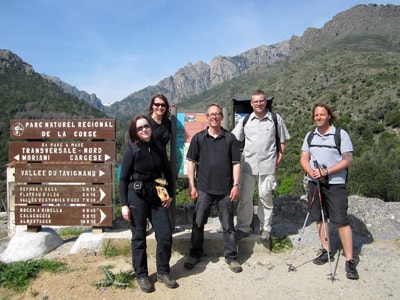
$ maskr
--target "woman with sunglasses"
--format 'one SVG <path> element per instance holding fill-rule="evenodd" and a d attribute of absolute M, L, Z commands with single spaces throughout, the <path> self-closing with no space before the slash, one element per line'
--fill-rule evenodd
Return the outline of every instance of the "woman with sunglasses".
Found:
<path fill-rule="evenodd" d="M 129 132 L 131 143 L 127 148 L 123 157 L 119 185 L 121 209 L 123 218 L 130 223 L 132 234 L 131 244 L 132 252 L 132 260 L 138 284 L 143 292 L 151 292 L 155 290 L 154 285 L 149 281 L 148 274 L 146 246 L 146 220 L 149 219 L 155 232 L 157 244 L 156 254 L 157 274 L 157 281 L 164 283 L 169 288 L 178 288 L 178 283 L 170 277 L 170 267 L 169 262 L 171 257 L 172 239 L 172 228 L 169 217 L 168 209 L 173 199 L 168 197 L 162 201 L 158 196 L 155 190 L 154 181 L 158 178 L 165 178 L 170 184 L 173 178 L 170 165 L 165 149 L 160 142 L 153 138 L 149 117 L 141 115 L 134 118 L 130 123 Z M 172 183 L 166 187 L 169 195 L 172 195 Z"/>
<path fill-rule="evenodd" d="M 153 136 L 157 141 L 158 139 L 165 148 L 170 139 L 171 131 L 171 122 L 169 118 L 170 114 L 170 106 L 168 100 L 166 96 L 162 94 L 157 94 L 152 97 L 149 109 L 150 114 L 150 124 L 153 129 Z"/>

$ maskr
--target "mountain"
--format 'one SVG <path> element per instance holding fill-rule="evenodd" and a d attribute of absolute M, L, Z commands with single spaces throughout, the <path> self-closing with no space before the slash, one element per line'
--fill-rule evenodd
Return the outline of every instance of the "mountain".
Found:
<path fill-rule="evenodd" d="M 45 74 L 41 74 L 42 77 L 46 79 L 51 81 L 61 88 L 64 92 L 68 93 L 78 98 L 87 102 L 96 108 L 97 108 L 104 111 L 105 107 L 102 103 L 101 99 L 97 98 L 96 94 L 88 94 L 87 92 L 79 90 L 74 86 L 72 86 L 69 84 L 60 80 L 60 78 L 54 76 L 50 76 Z"/>
<path fill-rule="evenodd" d="M 121 101 L 111 105 L 106 111 L 110 115 L 120 119 L 128 119 L 136 113 L 147 111 L 149 100 L 157 92 L 164 93 L 172 103 L 184 103 L 194 96 L 199 95 L 220 84 L 252 71 L 252 69 L 264 66 L 269 67 L 285 60 L 293 60 L 310 51 L 321 49 L 328 44 L 341 42 L 352 43 L 358 47 L 369 46 L 362 43 L 373 43 L 376 48 L 384 42 L 385 52 L 387 47 L 396 51 L 400 38 L 398 34 L 399 22 L 399 6 L 390 5 L 382 6 L 371 4 L 369 5 L 359 5 L 337 15 L 320 29 L 314 28 L 308 28 L 301 37 L 294 36 L 289 40 L 270 46 L 263 45 L 232 57 L 224 56 L 217 56 L 208 64 L 201 62 L 194 64 L 189 63 L 184 67 L 179 69 L 174 75 L 163 79 L 156 86 L 151 86 L 131 94 Z M 356 39 L 366 35 L 371 38 L 363 42 Z"/>
<path fill-rule="evenodd" d="M 289 52 L 289 44 L 287 40 L 278 44 L 270 46 L 263 45 L 259 47 L 252 49 L 233 57 L 223 56 L 214 57 L 208 65 L 201 61 L 195 64 L 189 63 L 185 66 L 177 71 L 174 75 L 163 79 L 155 86 L 150 86 L 137 92 L 131 94 L 120 102 L 116 102 L 106 109 L 107 113 L 114 116 L 119 119 L 129 119 L 133 114 L 147 110 L 149 99 L 156 93 L 160 92 L 165 94 L 171 103 L 180 103 L 186 99 L 194 95 L 198 95 L 210 89 L 234 78 L 248 71 L 253 67 L 263 65 L 269 66 L 274 64 L 288 56 Z"/>

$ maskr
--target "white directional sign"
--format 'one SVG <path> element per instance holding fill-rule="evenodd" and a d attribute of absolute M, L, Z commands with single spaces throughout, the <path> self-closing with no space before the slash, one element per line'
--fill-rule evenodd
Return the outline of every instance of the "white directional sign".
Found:
<path fill-rule="evenodd" d="M 50 163 L 46 164 L 32 163 L 21 163 L 19 164 L 15 164 L 15 178 L 16 182 L 46 183 L 57 182 L 67 183 L 72 182 L 108 183 L 112 182 L 112 166 L 109 164 L 92 164 L 88 163 L 82 164 L 74 164 Z"/>

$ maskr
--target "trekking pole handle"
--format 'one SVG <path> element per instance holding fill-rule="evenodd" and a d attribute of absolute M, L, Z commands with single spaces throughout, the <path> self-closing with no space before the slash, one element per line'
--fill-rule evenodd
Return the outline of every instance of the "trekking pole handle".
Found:
<path fill-rule="evenodd" d="M 313 162 L 315 170 L 316 169 L 318 169 L 318 171 L 321 177 L 322 177 L 321 170 L 320 171 L 321 167 L 317 160 L 314 160 Z"/>
<path fill-rule="evenodd" d="M 317 161 L 315 159 L 313 162 L 314 168 L 319 169 L 319 165 Z"/>

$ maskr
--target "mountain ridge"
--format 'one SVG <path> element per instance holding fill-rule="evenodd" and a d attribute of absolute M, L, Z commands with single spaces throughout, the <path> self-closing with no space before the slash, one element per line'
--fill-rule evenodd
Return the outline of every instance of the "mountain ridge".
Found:
<path fill-rule="evenodd" d="M 132 93 L 120 101 L 112 104 L 106 109 L 107 113 L 118 118 L 127 118 L 126 111 L 132 115 L 146 110 L 148 102 L 157 90 L 165 94 L 172 103 L 182 103 L 192 96 L 196 96 L 226 81 L 234 79 L 255 67 L 264 66 L 271 66 L 288 58 L 292 60 L 310 51 L 328 44 L 335 40 L 339 40 L 356 33 L 365 32 L 370 34 L 374 32 L 380 33 L 384 29 L 392 43 L 394 51 L 400 44 L 400 38 L 397 34 L 399 25 L 400 6 L 392 5 L 361 4 L 337 14 L 320 29 L 310 27 L 306 29 L 302 36 L 293 35 L 290 39 L 270 46 L 262 45 L 234 56 L 215 56 L 208 65 L 201 61 L 195 64 L 190 63 L 180 68 L 172 75 L 160 80 L 157 84 Z M 391 31 L 387 29 L 396 28 Z"/>

